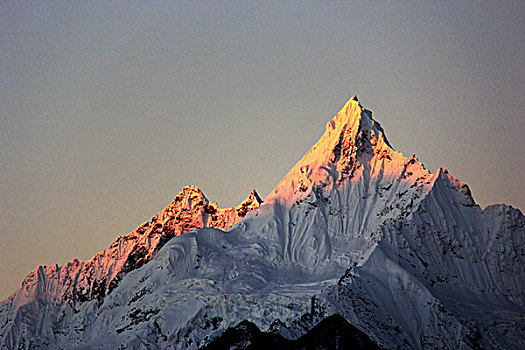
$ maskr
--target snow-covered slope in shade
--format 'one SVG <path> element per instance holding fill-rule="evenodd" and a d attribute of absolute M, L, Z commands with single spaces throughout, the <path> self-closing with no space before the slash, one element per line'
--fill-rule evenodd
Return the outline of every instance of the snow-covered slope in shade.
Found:
<path fill-rule="evenodd" d="M 329 312 L 339 312 L 379 344 L 395 347 L 425 348 L 433 338 L 448 337 L 443 346 L 475 347 L 474 338 L 480 344 L 500 344 L 516 348 L 515 331 L 507 344 L 500 335 L 512 326 L 523 327 L 519 316 L 522 309 L 523 289 L 519 283 L 523 278 L 523 213 L 503 207 L 490 207 L 483 211 L 473 202 L 469 188 L 442 169 L 432 174 L 414 156 L 409 158 L 393 150 L 381 127 L 354 96 L 327 125 L 324 135 L 269 194 L 263 204 L 225 232 L 214 228 L 204 228 L 170 239 L 147 264 L 128 273 L 112 291 L 101 299 L 82 303 L 74 310 L 45 303 L 13 320 L 10 311 L 14 300 L 8 299 L 1 307 L 0 342 L 15 347 L 32 343 L 45 348 L 196 348 L 244 319 L 254 322 L 260 329 L 267 329 L 277 319 L 290 325 L 282 327 L 282 335 L 297 338 Z M 508 311 L 510 316 L 499 316 L 495 331 L 479 339 L 472 335 L 477 325 L 484 330 L 491 317 L 484 312 Z M 479 298 L 476 312 L 468 316 L 462 295 Z M 56 316 L 53 321 L 42 325 L 40 321 L 49 312 Z M 313 310 L 316 316 L 301 317 L 305 312 Z M 509 214 L 501 219 L 498 209 Z M 314 308 L 310 299 L 316 295 Z"/>
<path fill-rule="evenodd" d="M 88 261 L 74 260 L 64 265 L 40 266 L 34 269 L 23 282 L 21 288 L 8 298 L 0 307 L 0 320 L 4 327 L 12 320 L 16 323 L 20 321 L 24 326 L 24 333 L 30 333 L 44 331 L 47 325 L 43 318 L 49 318 L 51 323 L 55 321 L 51 317 L 55 314 L 51 312 L 45 317 L 40 312 L 56 304 L 56 308 L 70 308 L 77 312 L 81 304 L 91 300 L 97 300 L 100 304 L 107 294 L 111 293 L 125 275 L 149 262 L 166 242 L 173 237 L 203 227 L 214 227 L 226 229 L 238 222 L 250 211 L 259 207 L 262 201 L 254 189 L 239 206 L 223 209 L 218 207 L 217 202 L 210 202 L 197 186 L 185 186 L 166 208 L 128 234 L 121 236 L 106 249 Z M 29 321 L 34 318 L 41 318 L 36 324 Z"/>
<path fill-rule="evenodd" d="M 525 218 L 519 210 L 503 205 L 489 207 L 482 211 L 478 206 L 460 206 L 458 201 L 449 201 L 454 196 L 453 189 L 439 186 L 434 189 L 443 192 L 439 195 L 433 192 L 423 201 L 418 209 L 407 218 L 383 227 L 383 237 L 369 259 L 361 266 L 350 268 L 336 286 L 331 287 L 316 297 L 316 307 L 313 314 L 328 315 L 336 311 L 367 334 L 380 345 L 389 349 L 417 348 L 428 349 L 494 348 L 521 349 L 525 348 L 525 309 L 523 305 L 525 298 L 523 281 L 525 277 Z M 440 185 L 447 185 L 446 179 Z"/>

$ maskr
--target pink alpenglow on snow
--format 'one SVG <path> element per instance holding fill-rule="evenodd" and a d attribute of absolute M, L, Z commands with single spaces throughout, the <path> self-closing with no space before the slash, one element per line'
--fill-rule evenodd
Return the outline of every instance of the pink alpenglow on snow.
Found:
<path fill-rule="evenodd" d="M 20 306 L 43 294 L 59 297 L 74 305 L 94 299 L 102 299 L 114 289 L 125 275 L 149 262 L 168 240 L 181 234 L 205 227 L 213 227 L 225 230 L 236 224 L 252 210 L 259 207 L 262 201 L 255 190 L 242 202 L 238 206 L 230 208 L 219 208 L 216 202 L 210 202 L 197 186 L 187 186 L 180 190 L 171 203 L 163 210 L 152 217 L 150 221 L 144 223 L 135 230 L 118 238 L 111 244 L 109 248 L 99 253 L 90 260 L 84 261 L 76 259 L 62 266 L 55 265 L 49 266 L 39 266 L 28 275 L 22 284 L 23 293 L 16 293 L 17 303 Z M 39 290 L 44 286 L 44 290 Z"/>

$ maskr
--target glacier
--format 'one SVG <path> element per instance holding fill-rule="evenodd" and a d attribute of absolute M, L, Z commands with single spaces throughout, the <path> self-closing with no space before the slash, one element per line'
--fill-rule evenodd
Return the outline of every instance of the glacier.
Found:
<path fill-rule="evenodd" d="M 261 202 L 255 191 L 237 208 L 221 209 L 207 200 L 197 187 L 190 186 L 182 190 L 170 206 L 133 232 L 118 239 L 107 249 L 87 262 L 76 260 L 63 266 L 37 267 L 24 281 L 21 288 L 0 304 L 0 343 L 3 348 L 51 349 L 58 348 L 198 349 L 243 320 L 248 320 L 262 329 L 271 329 L 288 339 L 298 339 L 331 314 L 339 314 L 381 347 L 391 349 L 465 349 L 488 348 L 520 349 L 525 347 L 525 285 L 525 218 L 519 210 L 505 205 L 496 205 L 481 209 L 473 200 L 469 187 L 442 168 L 432 174 L 415 156 L 407 157 L 393 149 L 381 126 L 354 95 L 327 125 L 321 138 Z"/>

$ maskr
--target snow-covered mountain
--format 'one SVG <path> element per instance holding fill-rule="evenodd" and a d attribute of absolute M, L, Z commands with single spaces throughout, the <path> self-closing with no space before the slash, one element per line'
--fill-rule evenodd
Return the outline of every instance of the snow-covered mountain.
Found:
<path fill-rule="evenodd" d="M 242 202 L 238 206 L 224 209 L 218 207 L 217 202 L 210 202 L 197 186 L 185 186 L 166 208 L 128 234 L 121 236 L 106 249 L 87 261 L 83 261 L 76 259 L 63 266 L 54 265 L 36 267 L 24 280 L 21 288 L 8 298 L 0 307 L 0 318 L 5 326 L 11 318 L 16 324 L 19 320 L 23 326 L 23 335 L 27 333 L 37 334 L 54 321 L 55 312 L 60 308 L 72 309 L 76 313 L 80 304 L 93 300 L 102 303 L 105 296 L 111 293 L 125 275 L 149 262 L 166 242 L 173 237 L 203 227 L 212 227 L 227 229 L 242 219 L 249 211 L 259 207 L 262 201 L 255 190 Z M 37 313 L 42 309 L 47 310 L 51 306 L 54 310 L 41 316 Z M 36 316 L 40 318 L 36 324 L 26 321 Z M 7 336 L 3 334 L 1 339 Z"/>
<path fill-rule="evenodd" d="M 379 124 L 354 96 L 327 125 L 324 135 L 292 169 L 265 199 L 262 205 L 254 192 L 239 208 L 220 211 L 194 187 L 184 188 L 169 207 L 133 232 L 118 239 L 111 247 L 88 262 L 74 261 L 62 267 L 37 268 L 24 282 L 22 287 L 0 305 L 0 344 L 8 348 L 199 348 L 245 319 L 290 339 L 299 338 L 326 317 L 337 312 L 381 346 L 387 348 L 523 348 L 525 344 L 525 286 L 525 218 L 520 211 L 504 205 L 492 206 L 483 210 L 475 204 L 468 187 L 443 169 L 430 173 L 415 156 L 408 158 L 393 150 Z"/>

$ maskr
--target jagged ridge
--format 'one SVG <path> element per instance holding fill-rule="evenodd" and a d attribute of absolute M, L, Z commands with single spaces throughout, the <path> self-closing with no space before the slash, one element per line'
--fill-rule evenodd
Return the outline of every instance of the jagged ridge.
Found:
<path fill-rule="evenodd" d="M 223 229 L 227 229 L 242 219 L 249 211 L 259 207 L 262 201 L 254 189 L 239 206 L 223 209 L 218 207 L 216 202 L 210 202 L 197 186 L 187 186 L 180 190 L 171 203 L 163 210 L 141 225 L 135 230 L 118 238 L 109 248 L 99 253 L 89 261 L 83 261 L 76 259 L 62 267 L 55 265 L 38 267 L 24 280 L 23 287 L 30 286 L 45 277 L 49 280 L 38 283 L 47 285 L 47 293 L 54 293 L 74 304 L 98 298 L 102 298 L 113 290 L 125 274 L 146 264 L 168 240 L 185 232 L 189 232 L 204 227 L 213 227 Z M 56 279 L 56 292 L 50 289 L 52 279 Z"/>
<path fill-rule="evenodd" d="M 27 304 L 53 302 L 60 304 L 66 302 L 77 311 L 80 304 L 92 300 L 102 301 L 118 284 L 125 275 L 149 262 L 168 240 L 183 233 L 204 227 L 213 227 L 227 229 L 238 222 L 250 211 L 259 207 L 262 201 L 255 190 L 242 202 L 238 206 L 230 208 L 219 208 L 216 202 L 210 202 L 197 186 L 185 186 L 169 205 L 135 230 L 118 238 L 106 249 L 87 261 L 76 259 L 64 265 L 40 266 L 34 269 L 23 281 L 21 289 L 7 299 L 7 303 L 13 302 L 9 311 L 16 317 L 21 318 L 16 314 L 20 308 Z M 0 312 L 7 312 L 0 308 Z"/>

